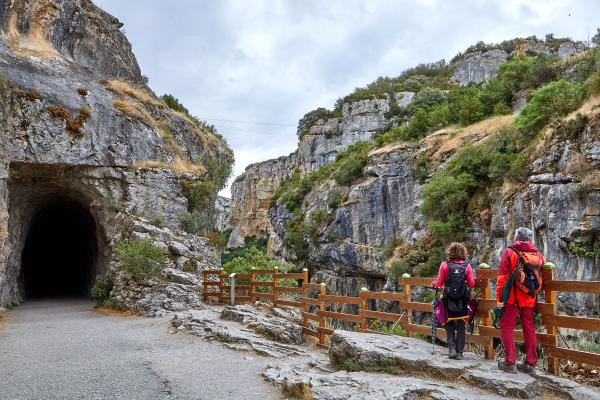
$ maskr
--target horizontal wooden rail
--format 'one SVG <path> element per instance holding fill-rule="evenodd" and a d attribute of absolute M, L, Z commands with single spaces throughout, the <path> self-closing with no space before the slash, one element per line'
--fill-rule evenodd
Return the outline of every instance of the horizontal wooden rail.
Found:
<path fill-rule="evenodd" d="M 293 301 L 276 299 L 275 298 L 274 303 L 275 305 L 279 305 L 295 307 L 302 307 L 302 302 L 298 301 Z"/>
<path fill-rule="evenodd" d="M 274 294 L 270 293 L 265 293 L 255 292 L 253 295 L 255 299 L 268 299 L 272 300 L 275 298 Z"/>
<path fill-rule="evenodd" d="M 358 295 L 362 298 L 367 299 L 383 300 L 392 301 L 400 301 L 404 300 L 405 296 L 403 293 L 391 292 L 372 292 L 362 292 Z"/>
<path fill-rule="evenodd" d="M 550 290 L 560 292 L 578 292 L 593 293 L 600 294 L 600 281 L 550 281 L 543 284 L 542 289 L 546 290 Z"/>
<path fill-rule="evenodd" d="M 331 318 L 339 320 L 361 323 L 361 316 L 359 315 L 344 313 L 340 312 L 326 311 L 320 310 L 319 315 L 327 318 Z"/>
<path fill-rule="evenodd" d="M 277 286 L 279 287 L 274 287 L 274 292 L 296 293 L 298 293 L 302 294 L 304 290 L 302 287 L 295 287 Z"/>
<path fill-rule="evenodd" d="M 543 346 L 544 352 L 554 357 L 566 359 L 579 363 L 596 366 L 600 366 L 600 354 L 593 353 L 556 347 L 552 346 Z"/>
<path fill-rule="evenodd" d="M 310 283 L 303 283 L 303 287 L 305 287 L 309 289 L 310 290 L 320 290 L 321 285 L 320 284 Z"/>
<path fill-rule="evenodd" d="M 327 302 L 333 302 L 351 304 L 361 304 L 362 300 L 358 297 L 339 296 L 333 295 L 324 295 L 326 296 L 319 295 L 319 299 L 321 299 Z"/>
<path fill-rule="evenodd" d="M 276 273 L 275 276 L 276 279 L 303 279 L 303 273 Z"/>
<path fill-rule="evenodd" d="M 255 274 L 266 275 L 273 275 L 277 272 L 273 269 L 256 269 L 251 271 Z"/>
<path fill-rule="evenodd" d="M 303 315 L 303 317 L 307 317 L 305 318 L 315 321 L 319 321 L 320 316 L 316 314 L 308 313 L 304 312 Z"/>
<path fill-rule="evenodd" d="M 583 330 L 600 331 L 600 320 L 596 319 L 579 317 L 556 315 L 542 315 L 542 324 L 547 325 L 552 325 L 560 327 Z"/>
<path fill-rule="evenodd" d="M 253 285 L 257 287 L 271 287 L 275 286 L 275 283 L 271 281 L 271 282 L 252 281 L 251 281 L 251 285 Z"/>
<path fill-rule="evenodd" d="M 360 310 L 360 316 L 365 318 L 376 319 L 395 322 L 398 321 L 403 322 L 407 320 L 407 316 L 402 314 L 391 313 L 375 311 L 365 310 Z"/>
<path fill-rule="evenodd" d="M 302 298 L 301 301 L 306 304 L 311 305 L 319 306 L 321 303 L 322 302 L 318 299 L 306 298 Z"/>

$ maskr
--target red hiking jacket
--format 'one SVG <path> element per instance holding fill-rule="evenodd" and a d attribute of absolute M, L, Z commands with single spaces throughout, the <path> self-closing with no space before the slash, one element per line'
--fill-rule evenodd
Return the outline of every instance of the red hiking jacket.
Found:
<path fill-rule="evenodd" d="M 518 257 L 517 253 L 508 247 L 504 251 L 498 272 L 496 294 L 496 298 L 497 302 L 500 302 L 500 297 L 505 283 L 510 274 L 518 266 Z M 520 307 L 535 307 L 536 299 L 528 295 L 520 290 L 516 290 L 518 303 Z M 537 248 L 530 242 L 515 241 L 512 245 L 516 250 L 526 252 L 537 252 L 542 258 L 542 263 L 544 262 L 543 257 Z M 515 290 L 511 290 L 509 299 L 507 300 L 507 304 L 515 304 L 514 294 Z"/>

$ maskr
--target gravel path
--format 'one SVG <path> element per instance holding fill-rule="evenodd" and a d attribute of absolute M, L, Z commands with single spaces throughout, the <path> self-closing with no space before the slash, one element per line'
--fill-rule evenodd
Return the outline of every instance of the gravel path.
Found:
<path fill-rule="evenodd" d="M 9 314 L 4 328 L 0 329 L 0 399 L 236 399 L 280 399 L 279 390 L 266 383 L 260 375 L 270 359 L 232 351 L 189 335 L 171 335 L 168 331 L 169 325 L 167 319 L 152 319 L 136 317 L 115 317 L 102 315 L 93 311 L 91 302 L 80 300 L 51 300 L 25 303 Z"/>

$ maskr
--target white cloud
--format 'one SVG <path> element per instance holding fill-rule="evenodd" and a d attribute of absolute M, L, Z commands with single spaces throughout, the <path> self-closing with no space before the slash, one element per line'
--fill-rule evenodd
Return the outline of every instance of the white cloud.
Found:
<path fill-rule="evenodd" d="M 150 78 L 150 85 L 158 94 L 169 93 L 177 97 L 196 115 L 202 118 L 281 123 L 287 126 L 211 121 L 227 139 L 236 154 L 235 174 L 241 173 L 247 164 L 291 153 L 296 147 L 295 123 L 307 112 L 319 106 L 331 107 L 335 100 L 382 75 L 396 76 L 406 67 L 450 57 L 478 41 L 497 42 L 519 36 L 543 35 L 552 31 L 556 35 L 584 39 L 595 32 L 600 6 L 599 1 L 536 0 L 488 1 L 472 0 L 458 1 L 436 0 L 403 1 L 387 0 L 303 0 L 175 0 L 167 2 L 162 0 L 129 1 L 115 0 L 95 0 L 98 5 L 124 22 L 126 31 L 143 72 Z"/>

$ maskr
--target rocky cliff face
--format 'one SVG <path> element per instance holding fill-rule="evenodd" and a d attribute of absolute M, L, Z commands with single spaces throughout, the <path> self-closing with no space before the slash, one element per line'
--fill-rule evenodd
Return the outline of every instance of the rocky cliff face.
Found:
<path fill-rule="evenodd" d="M 225 163 L 232 154 L 218 137 L 181 115 L 170 110 L 145 86 L 130 45 L 120 29 L 121 23 L 86 0 L 14 0 L 0 4 L 0 83 L 0 119 L 3 133 L 0 138 L 0 305 L 17 304 L 24 299 L 27 277 L 22 268 L 23 250 L 30 230 L 49 207 L 60 207 L 67 202 L 75 204 L 92 217 L 90 278 L 85 284 L 88 290 L 95 277 L 111 267 L 113 247 L 117 241 L 130 236 L 130 228 L 119 215 L 139 216 L 148 220 L 157 220 L 173 230 L 178 230 L 180 215 L 189 209 L 183 184 L 205 178 L 206 167 L 193 161 L 201 158 Z M 213 258 L 209 264 L 219 262 Z"/>
<path fill-rule="evenodd" d="M 520 226 L 529 227 L 535 234 L 535 243 L 547 259 L 556 262 L 558 278 L 577 280 L 600 280 L 599 255 L 589 247 L 600 231 L 598 181 L 600 126 L 600 117 L 594 112 L 575 133 L 561 125 L 545 138 L 530 161 L 531 173 L 526 183 L 519 187 L 506 186 L 493 195 L 495 200 L 488 211 L 479 215 L 472 214 L 472 227 L 468 233 L 469 243 L 474 246 L 473 260 L 497 266 L 504 248 L 511 243 L 514 230 Z M 327 201 L 332 191 L 340 190 L 331 182 L 326 182 L 315 188 L 307 195 L 303 213 L 308 215 L 315 210 L 322 209 L 333 215 L 332 221 L 320 229 L 317 240 L 310 242 L 306 263 L 316 281 L 325 281 L 334 286 L 337 292 L 355 296 L 362 286 L 380 290 L 385 284 L 388 267 L 382 254 L 384 246 L 392 240 L 413 245 L 424 236 L 425 220 L 420 211 L 422 185 L 415 175 L 414 158 L 416 154 L 427 153 L 441 169 L 446 159 L 464 143 L 484 140 L 490 132 L 483 123 L 465 135 L 458 135 L 459 141 L 449 148 L 450 137 L 448 131 L 441 131 L 413 145 L 403 144 L 391 145 L 371 152 L 363 172 L 364 178 L 347 189 L 347 200 L 332 210 Z M 561 293 L 558 297 L 561 309 L 571 314 L 600 315 L 600 303 L 593 295 Z M 285 224 L 292 216 L 283 205 L 279 204 L 270 210 L 271 223 L 274 229 L 274 243 L 282 243 L 287 234 L 284 229 Z M 291 259 L 292 255 L 283 246 L 273 249 L 276 254 Z M 573 245 L 586 247 L 586 251 L 573 251 Z"/>
<path fill-rule="evenodd" d="M 339 153 L 352 144 L 360 141 L 371 140 L 375 134 L 380 133 L 390 124 L 396 122 L 396 118 L 385 118 L 390 108 L 390 100 L 401 106 L 406 106 L 413 100 L 414 92 L 399 92 L 393 98 L 366 100 L 344 104 L 341 117 L 317 121 L 301 139 L 297 151 L 288 156 L 247 166 L 245 173 L 237 178 L 232 185 L 232 193 L 231 222 L 233 229 L 228 245 L 230 247 L 242 246 L 244 237 L 268 234 L 272 230 L 268 215 L 270 200 L 280 183 L 297 171 L 306 174 L 334 161 Z"/>
<path fill-rule="evenodd" d="M 465 86 L 474 83 L 478 84 L 491 79 L 497 75 L 498 69 L 501 65 L 507 61 L 509 57 L 518 54 L 530 54 L 537 55 L 556 56 L 563 59 L 584 51 L 585 47 L 583 43 L 570 41 L 571 40 L 564 41 L 554 49 L 541 42 L 533 40 L 524 40 L 516 43 L 515 50 L 510 53 L 501 49 L 496 49 L 485 51 L 479 51 L 468 54 L 453 64 L 454 72 L 450 80 L 460 85 Z"/>

